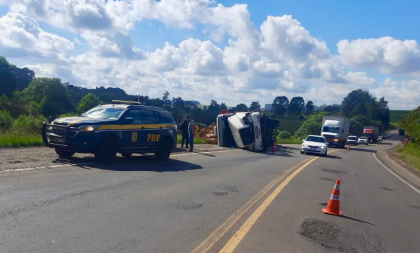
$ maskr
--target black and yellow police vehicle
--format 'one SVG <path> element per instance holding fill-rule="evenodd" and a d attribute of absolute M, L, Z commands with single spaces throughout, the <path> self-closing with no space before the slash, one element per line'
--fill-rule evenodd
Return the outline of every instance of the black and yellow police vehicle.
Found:
<path fill-rule="evenodd" d="M 112 100 L 112 104 L 99 105 L 78 117 L 59 118 L 55 120 L 50 124 L 44 123 L 42 129 L 42 135 L 45 145 L 54 149 L 60 158 L 69 158 L 76 153 L 92 153 L 101 162 L 107 162 L 111 161 L 115 158 L 117 153 L 121 153 L 124 157 L 129 157 L 134 153 L 154 153 L 158 160 L 167 160 L 171 154 L 171 150 L 176 147 L 177 139 L 177 127 L 171 114 L 167 111 L 160 108 L 142 105 L 136 102 Z"/>

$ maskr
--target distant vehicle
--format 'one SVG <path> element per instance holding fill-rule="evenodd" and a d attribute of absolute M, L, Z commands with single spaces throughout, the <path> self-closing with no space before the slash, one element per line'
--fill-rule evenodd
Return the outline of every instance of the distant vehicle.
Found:
<path fill-rule="evenodd" d="M 304 140 L 303 141 L 301 149 L 301 154 L 314 153 L 319 154 L 323 156 L 327 156 L 328 148 L 325 137 L 321 136 L 314 135 L 310 135 Z"/>
<path fill-rule="evenodd" d="M 368 137 L 364 136 L 362 136 L 358 138 L 358 144 L 363 144 L 368 145 L 369 141 Z"/>
<path fill-rule="evenodd" d="M 379 129 L 378 127 L 370 126 L 364 126 L 363 133 L 364 136 L 368 137 L 370 143 L 376 143 L 379 133 Z"/>
<path fill-rule="evenodd" d="M 347 138 L 349 134 L 350 121 L 348 118 L 340 116 L 323 116 L 322 127 L 321 135 L 325 137 L 328 145 L 329 146 L 344 147 L 347 141 Z"/>
<path fill-rule="evenodd" d="M 384 139 L 387 139 L 391 137 L 391 134 L 388 133 L 383 135 Z"/>
<path fill-rule="evenodd" d="M 383 136 L 378 136 L 378 137 L 377 141 L 380 142 L 383 140 Z"/>
<path fill-rule="evenodd" d="M 405 130 L 401 129 L 399 129 L 399 136 L 405 136 Z"/>
<path fill-rule="evenodd" d="M 349 136 L 347 139 L 347 145 L 353 145 L 357 146 L 358 145 L 357 141 L 358 143 L 358 137 L 356 136 Z"/>
<path fill-rule="evenodd" d="M 154 153 L 158 160 L 167 160 L 170 156 L 172 149 L 176 147 L 177 141 L 177 127 L 171 114 L 164 109 L 142 105 L 139 103 L 128 101 L 121 101 L 113 100 L 111 104 L 101 105 L 93 108 L 79 117 L 60 118 L 55 120 L 50 124 L 44 123 L 42 129 L 42 137 L 46 146 L 54 148 L 60 158 L 69 158 L 76 153 L 93 153 L 99 162 L 110 162 L 115 158 L 117 153 L 121 153 L 125 157 L 129 157 L 134 153 Z"/>

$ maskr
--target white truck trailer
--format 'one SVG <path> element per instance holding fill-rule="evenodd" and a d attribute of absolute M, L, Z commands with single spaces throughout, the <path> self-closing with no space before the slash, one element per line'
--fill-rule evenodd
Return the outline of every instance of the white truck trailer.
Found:
<path fill-rule="evenodd" d="M 323 116 L 322 125 L 321 135 L 325 137 L 327 142 L 328 146 L 343 147 L 345 146 L 347 139 L 349 135 L 350 121 L 348 118 L 341 116 Z"/>
<path fill-rule="evenodd" d="M 218 145 L 224 147 L 233 147 L 242 148 L 254 151 L 264 151 L 269 147 L 273 145 L 276 134 L 276 129 L 279 125 L 279 121 L 274 119 L 270 119 L 261 112 L 257 111 L 252 112 L 241 112 L 220 114 L 217 118 L 217 126 L 215 130 L 218 140 Z"/>

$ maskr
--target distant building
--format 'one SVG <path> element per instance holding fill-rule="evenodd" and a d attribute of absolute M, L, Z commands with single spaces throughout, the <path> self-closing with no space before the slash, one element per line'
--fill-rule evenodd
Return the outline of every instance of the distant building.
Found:
<path fill-rule="evenodd" d="M 265 104 L 265 106 L 264 110 L 267 111 L 273 111 L 273 108 L 272 104 Z"/>

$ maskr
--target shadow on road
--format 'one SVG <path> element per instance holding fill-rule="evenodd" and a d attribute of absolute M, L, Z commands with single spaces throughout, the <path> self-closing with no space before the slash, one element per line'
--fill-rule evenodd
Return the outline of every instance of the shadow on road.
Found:
<path fill-rule="evenodd" d="M 375 226 L 374 225 L 376 224 L 371 223 L 358 219 L 347 216 L 346 217 L 345 215 L 341 217 L 347 219 L 351 220 L 356 221 L 367 224 Z"/>
<path fill-rule="evenodd" d="M 335 159 L 343 159 L 341 157 L 333 155 L 328 154 L 326 157 L 326 158 Z"/>
<path fill-rule="evenodd" d="M 145 157 L 134 157 L 126 158 L 126 161 L 122 162 L 116 162 L 107 164 L 95 163 L 90 164 L 87 166 L 79 165 L 78 167 L 86 169 L 98 169 L 116 171 L 140 171 L 163 172 L 172 172 L 193 170 L 202 169 L 203 167 L 199 165 L 183 161 L 178 160 L 158 161 L 155 160 L 151 157 L 143 156 Z"/>
<path fill-rule="evenodd" d="M 88 169 L 98 169 L 118 171 L 153 171 L 157 172 L 184 171 L 189 170 L 202 169 L 202 167 L 198 165 L 183 161 L 169 159 L 168 161 L 156 161 L 154 155 L 141 154 L 137 154 L 127 158 L 125 157 L 117 156 L 113 162 L 106 164 L 97 162 L 93 156 L 85 157 L 73 157 L 69 159 L 57 159 L 52 163 L 63 164 L 73 164 L 78 167 Z M 205 155 L 214 156 L 208 154 L 201 154 Z"/>

